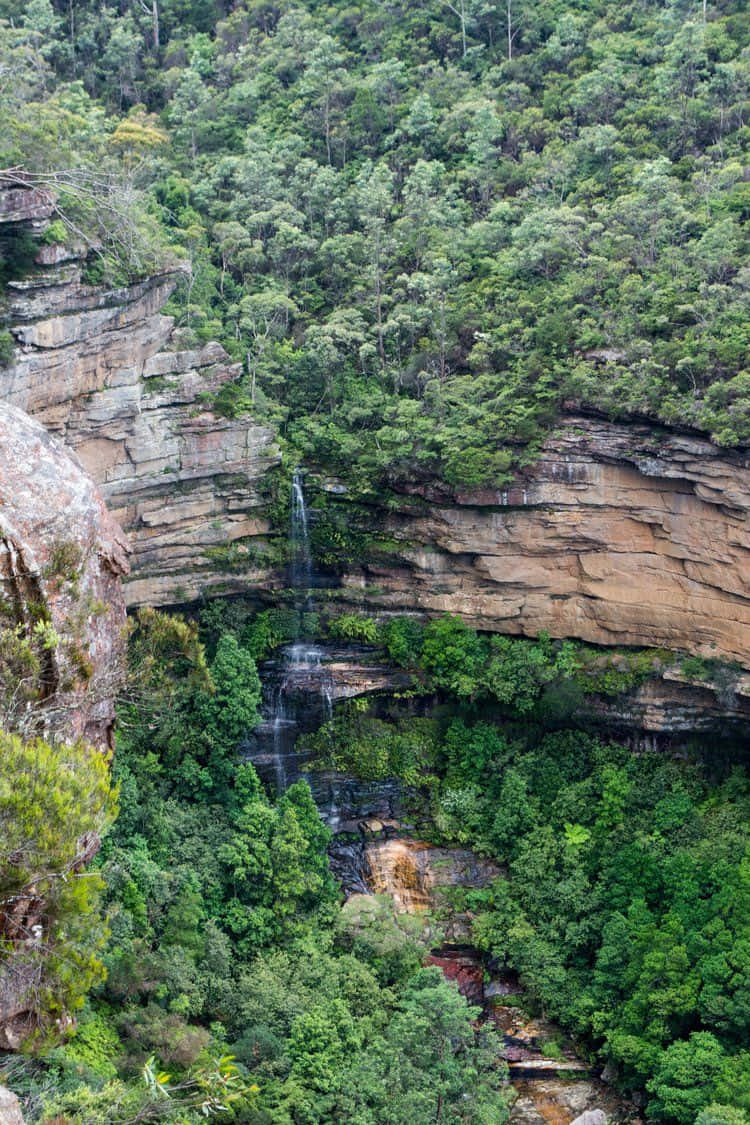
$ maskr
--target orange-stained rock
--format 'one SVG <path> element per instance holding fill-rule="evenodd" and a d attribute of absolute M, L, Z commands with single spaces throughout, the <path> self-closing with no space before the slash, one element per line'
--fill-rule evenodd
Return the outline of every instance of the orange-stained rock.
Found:
<path fill-rule="evenodd" d="M 350 600 L 370 611 L 457 613 L 478 629 L 533 636 L 545 631 L 555 637 L 572 637 L 599 644 L 661 647 L 750 664 L 750 461 L 747 452 L 722 451 L 706 439 L 633 423 L 615 423 L 580 415 L 567 415 L 545 441 L 539 459 L 508 487 L 454 493 L 442 484 L 427 481 L 403 486 L 401 510 L 374 514 L 373 520 L 401 546 L 388 561 L 364 566 L 344 576 Z"/>
<path fill-rule="evenodd" d="M 438 910 L 447 907 L 442 892 L 455 887 L 485 887 L 501 874 L 501 868 L 466 848 L 446 848 L 403 837 L 367 841 L 365 848 L 365 859 L 369 872 L 368 885 L 374 893 L 391 895 L 396 912 L 409 914 Z M 471 934 L 471 916 L 450 906 L 441 922 L 444 926 L 443 940 L 461 942 L 468 940 Z"/>

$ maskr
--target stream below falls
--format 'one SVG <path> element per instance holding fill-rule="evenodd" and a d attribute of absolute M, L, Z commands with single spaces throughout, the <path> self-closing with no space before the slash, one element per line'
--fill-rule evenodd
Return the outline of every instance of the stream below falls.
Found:
<path fill-rule="evenodd" d="M 290 526 L 291 561 L 289 575 L 298 625 L 298 636 L 260 669 L 263 688 L 262 720 L 246 740 L 245 751 L 267 788 L 279 794 L 300 777 L 308 780 L 322 819 L 334 834 L 329 850 L 331 869 L 341 884 L 349 911 L 366 906 L 374 894 L 390 896 L 395 912 L 425 916 L 424 937 L 435 944 L 425 963 L 436 965 L 499 1031 L 516 1098 L 510 1114 L 513 1125 L 569 1125 L 584 1113 L 592 1113 L 580 1125 L 602 1125 L 603 1121 L 640 1123 L 639 1111 L 600 1079 L 555 1025 L 527 1014 L 517 982 L 493 971 L 492 964 L 471 946 L 471 916 L 451 905 L 441 890 L 481 887 L 502 876 L 500 867 L 464 848 L 438 847 L 417 838 L 415 825 L 409 823 L 410 791 L 396 779 L 370 783 L 338 772 L 311 770 L 311 753 L 297 739 L 330 719 L 336 700 L 372 691 L 397 690 L 398 674 L 380 666 L 364 646 L 326 647 L 303 638 L 304 615 L 312 608 L 313 591 L 325 583 L 315 573 L 310 547 L 310 515 L 306 506 L 302 476 L 297 470 L 293 475 Z"/>

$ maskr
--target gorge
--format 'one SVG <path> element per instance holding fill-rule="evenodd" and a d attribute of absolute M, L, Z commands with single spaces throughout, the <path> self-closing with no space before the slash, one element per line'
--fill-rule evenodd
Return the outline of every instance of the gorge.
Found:
<path fill-rule="evenodd" d="M 116 0 L 0 0 L 0 1125 L 224 1125 L 750 1125 L 750 273 L 750 21 L 743 1 L 485 0 Z"/>
<path fill-rule="evenodd" d="M 40 252 L 31 280 L 10 284 L 15 357 L 3 377 L 5 581 L 20 622 L 32 597 L 44 597 L 51 624 L 92 672 L 50 690 L 50 713 L 71 733 L 105 745 L 110 739 L 125 607 L 181 604 L 213 596 L 250 595 L 257 614 L 280 603 L 289 620 L 284 642 L 260 666 L 265 700 L 258 723 L 241 745 L 277 802 L 300 781 L 309 786 L 331 837 L 326 861 L 345 892 L 343 916 L 351 934 L 381 923 L 375 901 L 420 919 L 424 963 L 435 966 L 501 1030 L 517 1096 L 510 1121 L 538 1125 L 603 1110 L 611 1120 L 638 1120 L 639 1109 L 602 1083 L 570 1041 L 548 1058 L 544 1046 L 562 1041 L 559 1025 L 537 1025 L 524 1007 L 507 1007 L 507 969 L 495 977 L 486 949 L 473 946 L 483 907 L 465 904 L 508 877 L 507 871 L 465 847 L 430 843 L 436 812 L 412 778 L 357 776 L 337 761 L 335 709 L 355 704 L 378 716 L 382 739 L 414 709 L 388 700 L 425 696 L 424 673 L 389 660 L 381 645 L 321 637 L 337 620 L 424 621 L 451 613 L 484 634 L 577 639 L 599 648 L 594 667 L 628 669 L 627 649 L 653 650 L 646 674 L 624 679 L 620 691 L 588 691 L 579 702 L 590 728 L 611 732 L 640 751 L 666 753 L 702 731 L 742 740 L 750 717 L 750 654 L 747 649 L 750 472 L 747 451 L 721 452 L 704 437 L 634 421 L 616 423 L 568 406 L 532 461 L 499 489 L 455 489 L 430 476 L 391 483 L 385 498 L 348 496 L 345 484 L 314 469 L 280 478 L 289 491 L 288 528 L 272 525 L 280 458 L 271 430 L 247 416 L 226 420 L 211 407 L 211 396 L 239 375 L 219 345 L 175 350 L 172 322 L 159 312 L 176 281 L 168 275 L 108 294 L 80 283 L 83 259 Z M 52 213 L 51 197 L 5 188 L 2 206 L 6 222 L 42 232 Z M 366 527 L 358 558 L 317 560 L 320 526 Z M 5 979 L 0 1010 L 5 1047 L 19 1046 L 28 1025 L 25 992 Z M 64 526 L 39 521 L 36 511 L 64 514 Z M 18 515 L 7 504 L 13 495 L 25 498 Z M 107 515 L 91 481 L 96 481 L 112 515 Z M 430 715 L 429 682 L 426 700 L 416 711 Z"/>
<path fill-rule="evenodd" d="M 392 484 L 385 506 L 355 497 L 349 513 L 345 488 L 322 476 L 319 494 L 344 526 L 366 525 L 370 555 L 336 564 L 339 604 L 374 613 L 458 613 L 475 628 L 512 634 L 572 637 L 595 644 L 660 648 L 748 667 L 750 555 L 746 518 L 750 499 L 750 462 L 747 451 L 721 451 L 702 436 L 634 422 L 614 423 L 568 406 L 532 463 L 495 491 L 450 488 L 435 478 Z M 270 598 L 284 585 L 284 573 L 273 559 L 283 547 L 284 529 L 272 528 L 269 515 L 279 454 L 271 431 L 247 417 L 227 420 L 210 407 L 211 396 L 240 373 L 217 344 L 197 350 L 175 350 L 172 321 L 159 312 L 177 281 L 173 274 L 109 293 L 81 283 L 82 253 L 43 246 L 32 278 L 10 283 L 9 316 L 17 353 L 2 378 L 2 397 L 36 417 L 78 454 L 131 542 L 131 559 L 124 592 L 128 606 L 187 603 L 199 595 L 239 593 L 251 586 L 259 598 Z M 747 681 L 740 675 L 719 701 L 709 685 L 669 674 L 634 693 L 620 722 L 646 731 L 712 729 L 723 720 L 742 723 L 750 712 Z M 13 230 L 45 231 L 55 208 L 51 194 L 6 186 L 0 194 L 0 220 Z"/>

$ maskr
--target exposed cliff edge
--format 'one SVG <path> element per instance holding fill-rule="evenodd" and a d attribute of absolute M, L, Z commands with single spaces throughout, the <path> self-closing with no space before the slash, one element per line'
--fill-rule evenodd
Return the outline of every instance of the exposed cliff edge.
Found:
<path fill-rule="evenodd" d="M 40 664 L 16 680 L 11 645 L 6 642 L 1 659 L 11 681 L 3 698 L 3 728 L 33 731 L 39 730 L 69 739 L 81 737 L 101 747 L 109 746 L 114 714 L 114 702 L 124 645 L 125 610 L 121 580 L 128 570 L 125 539 L 90 478 L 64 447 L 36 422 L 6 402 L 0 405 L 0 624 L 20 637 L 34 637 Z"/>
<path fill-rule="evenodd" d="M 611 422 L 572 413 L 562 418 L 545 442 L 538 460 L 505 489 L 453 492 L 441 483 L 425 482 L 402 487 L 396 510 L 382 510 L 376 517 L 390 544 L 389 552 L 346 573 L 343 580 L 349 600 L 371 611 L 458 613 L 476 628 L 533 636 L 545 631 L 555 637 L 570 637 L 597 644 L 661 647 L 750 666 L 750 462 L 747 452 L 722 451 L 706 439 L 638 424 Z"/>
<path fill-rule="evenodd" d="M 256 543 L 263 544 L 268 525 L 264 512 L 263 479 L 267 469 L 279 461 L 272 431 L 246 418 L 221 418 L 206 404 L 206 398 L 240 374 L 219 345 L 210 344 L 197 351 L 170 350 L 173 322 L 160 311 L 175 287 L 177 276 L 168 272 L 127 287 L 108 289 L 84 283 L 85 252 L 79 247 L 42 244 L 31 272 L 8 285 L 7 318 L 17 350 L 10 366 L 0 372 L 0 396 L 38 419 L 78 454 L 133 544 L 132 572 L 124 590 L 128 604 L 164 604 L 188 600 L 206 592 L 224 593 L 243 588 L 258 572 Z M 54 200 L 38 190 L 0 189 L 0 223 L 39 233 L 53 214 Z M 229 573 L 215 556 L 234 543 L 239 557 L 245 552 L 248 564 Z"/>

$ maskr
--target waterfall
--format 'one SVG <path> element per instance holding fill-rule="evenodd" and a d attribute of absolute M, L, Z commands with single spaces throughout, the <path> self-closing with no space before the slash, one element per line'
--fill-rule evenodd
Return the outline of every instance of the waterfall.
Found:
<path fill-rule="evenodd" d="M 312 582 L 312 563 L 310 547 L 308 517 L 300 470 L 295 468 L 292 481 L 290 528 L 291 567 L 290 572 L 291 584 L 300 618 L 309 604 L 309 593 Z"/>
<path fill-rule="evenodd" d="M 282 660 L 274 677 L 275 689 L 267 698 L 264 719 L 256 730 L 256 750 L 252 759 L 272 777 L 278 794 L 303 773 L 302 757 L 295 749 L 296 738 L 302 727 L 310 725 L 310 718 L 319 712 L 319 722 L 325 722 L 332 717 L 334 686 L 330 673 L 323 662 L 324 651 L 319 646 L 304 640 L 305 616 L 313 607 L 310 591 L 315 584 L 309 529 L 309 516 L 304 493 L 302 473 L 297 468 L 292 475 L 289 535 L 290 555 L 289 578 L 295 616 L 295 633 L 293 642 L 282 649 Z"/>

